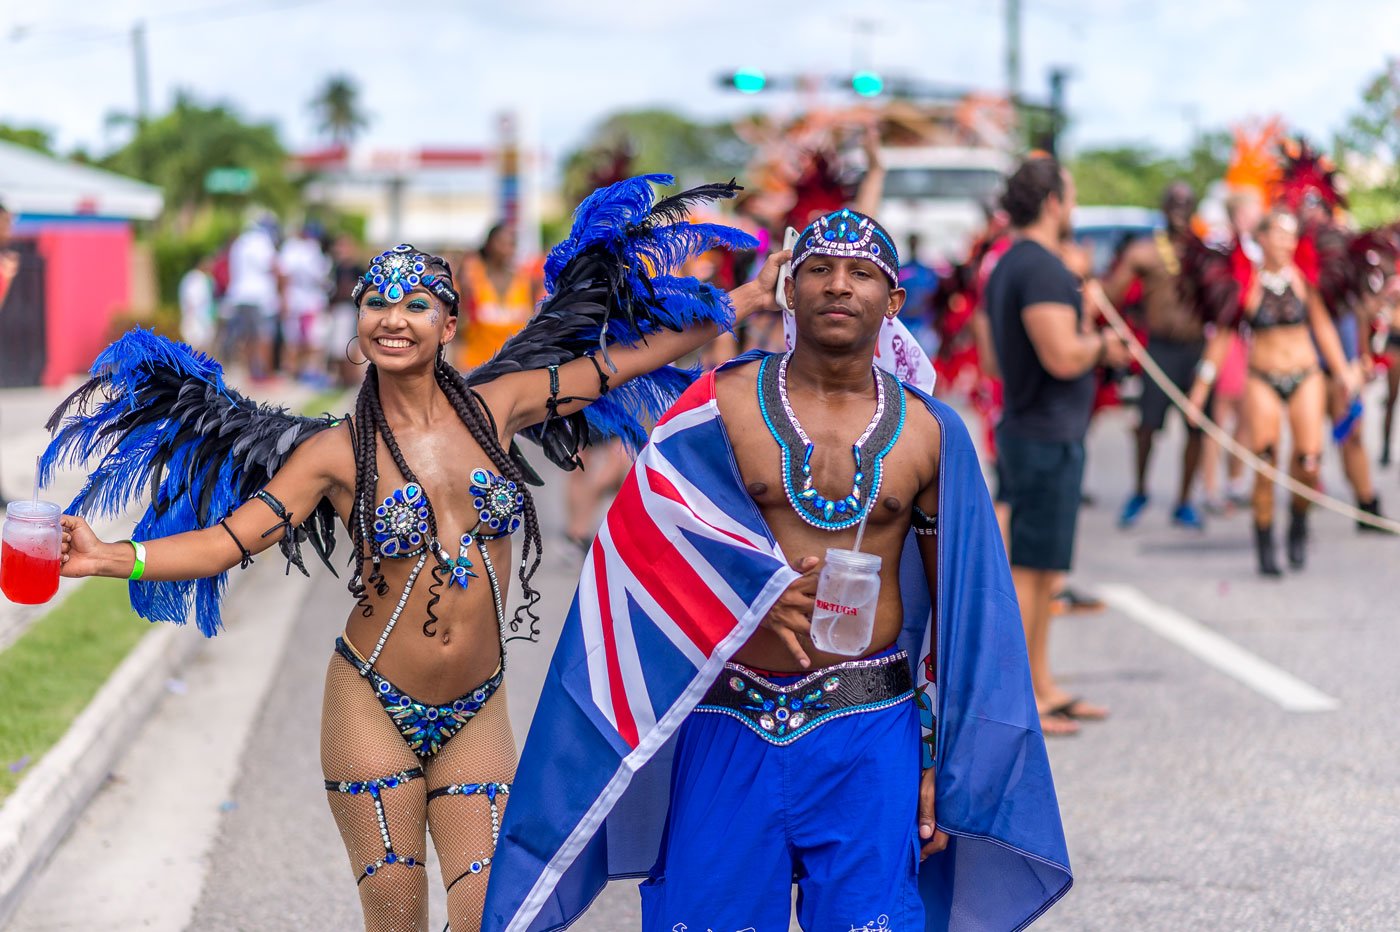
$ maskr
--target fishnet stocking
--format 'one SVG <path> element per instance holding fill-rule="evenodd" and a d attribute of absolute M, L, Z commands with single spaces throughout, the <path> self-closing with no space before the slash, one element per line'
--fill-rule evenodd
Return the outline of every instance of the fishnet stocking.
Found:
<path fill-rule="evenodd" d="M 377 784 L 371 793 L 362 785 L 421 767 L 373 693 L 369 684 L 342 656 L 332 655 L 327 673 L 323 707 L 321 751 L 323 772 L 327 781 L 361 783 L 361 791 L 356 794 L 328 791 L 330 806 L 345 845 L 354 876 L 361 879 L 358 886 L 367 932 L 417 932 L 428 929 L 427 879 L 424 866 L 425 836 L 426 782 L 421 776 Z M 392 863 L 382 863 L 389 857 L 375 803 L 378 799 L 394 856 Z M 367 866 L 378 864 L 371 876 L 365 876 Z"/>
<path fill-rule="evenodd" d="M 501 686 L 479 713 L 458 732 L 435 757 L 424 762 L 428 786 L 432 791 L 456 785 L 458 792 L 433 797 L 428 803 L 428 821 L 447 893 L 452 932 L 477 932 L 480 927 L 490 869 L 489 859 L 494 858 L 496 826 L 492 823 L 492 795 L 498 818 L 503 815 L 517 763 L 517 753 L 509 716 L 505 685 Z"/>

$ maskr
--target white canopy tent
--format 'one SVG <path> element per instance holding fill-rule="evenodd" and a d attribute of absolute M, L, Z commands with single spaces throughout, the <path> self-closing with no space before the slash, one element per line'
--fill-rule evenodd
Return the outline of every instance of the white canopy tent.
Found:
<path fill-rule="evenodd" d="M 22 146 L 0 141 L 0 201 L 14 214 L 58 216 L 89 216 L 138 220 L 151 220 L 159 214 L 163 203 L 162 192 L 158 187 L 107 171 L 49 156 Z"/>

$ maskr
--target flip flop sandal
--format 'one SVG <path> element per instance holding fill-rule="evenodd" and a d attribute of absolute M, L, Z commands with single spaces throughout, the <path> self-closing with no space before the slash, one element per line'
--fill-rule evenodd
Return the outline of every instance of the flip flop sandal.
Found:
<path fill-rule="evenodd" d="M 1081 729 L 1077 722 L 1066 716 L 1046 713 L 1041 715 L 1042 735 L 1047 738 L 1060 737 L 1071 737 L 1079 734 Z"/>
<path fill-rule="evenodd" d="M 1076 712 L 1075 708 L 1086 701 L 1081 697 L 1072 697 L 1072 698 L 1045 711 L 1041 716 L 1046 717 L 1057 717 L 1074 721 L 1104 721 L 1108 714 Z"/>

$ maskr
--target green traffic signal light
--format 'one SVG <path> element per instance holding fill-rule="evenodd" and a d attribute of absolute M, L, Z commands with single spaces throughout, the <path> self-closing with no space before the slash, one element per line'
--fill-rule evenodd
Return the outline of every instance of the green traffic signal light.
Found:
<path fill-rule="evenodd" d="M 883 80 L 879 74 L 871 71 L 861 71 L 855 73 L 851 79 L 851 89 L 860 96 L 871 97 L 877 96 L 883 91 L 884 85 Z"/>
<path fill-rule="evenodd" d="M 734 72 L 732 79 L 734 88 L 740 92 L 750 94 L 758 93 L 762 91 L 767 83 L 766 75 L 760 70 L 754 69 L 741 69 Z"/>

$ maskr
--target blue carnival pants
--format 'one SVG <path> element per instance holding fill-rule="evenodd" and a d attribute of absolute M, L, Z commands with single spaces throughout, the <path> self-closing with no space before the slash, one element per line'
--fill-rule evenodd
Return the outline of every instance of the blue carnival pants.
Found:
<path fill-rule="evenodd" d="M 889 708 L 830 720 L 785 747 L 769 743 L 740 721 L 723 714 L 693 712 L 679 729 L 671 786 L 671 801 L 659 859 L 641 890 L 644 932 L 788 932 L 793 882 L 798 886 L 797 910 L 802 929 L 817 932 L 924 932 L 924 908 L 917 889 L 919 853 L 916 819 L 920 773 L 918 713 L 913 699 Z M 799 677 L 771 677 L 783 686 Z"/>

